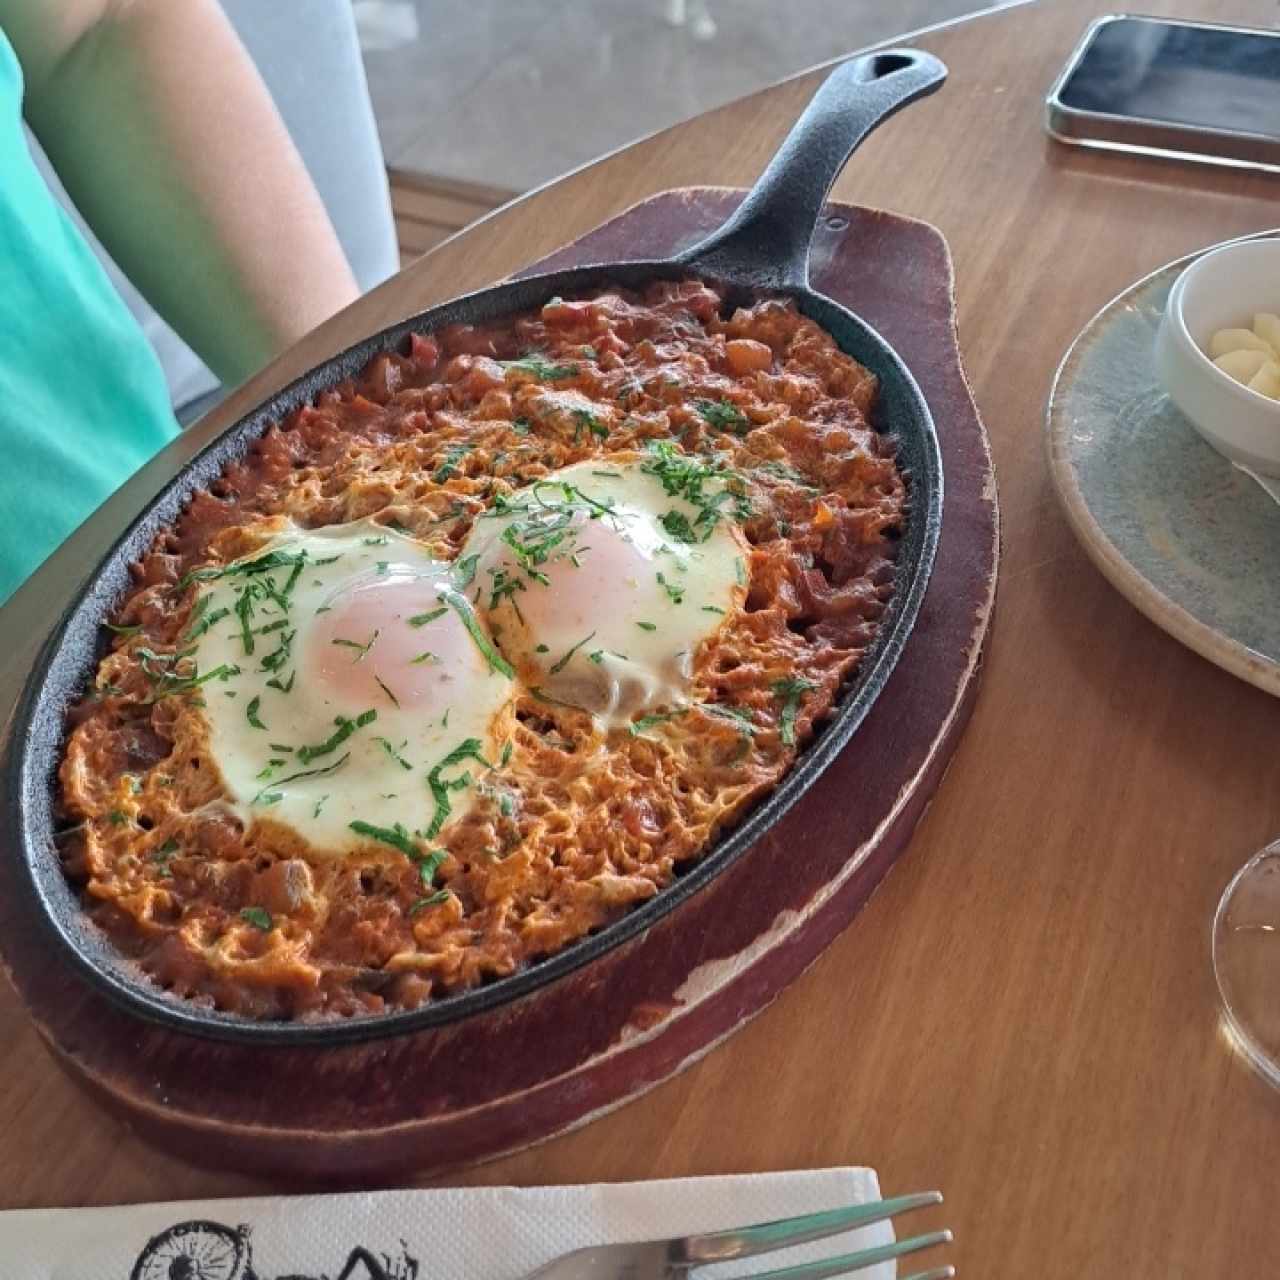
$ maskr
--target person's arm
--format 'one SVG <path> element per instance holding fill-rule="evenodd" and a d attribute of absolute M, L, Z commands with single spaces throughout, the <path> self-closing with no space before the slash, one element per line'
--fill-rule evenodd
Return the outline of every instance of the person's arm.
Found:
<path fill-rule="evenodd" d="M 26 84 L 25 115 L 74 201 L 111 255 L 146 297 L 225 383 L 238 383 L 355 297 L 359 291 L 321 201 L 255 68 L 215 0 L 0 0 L 0 21 L 22 64 Z"/>

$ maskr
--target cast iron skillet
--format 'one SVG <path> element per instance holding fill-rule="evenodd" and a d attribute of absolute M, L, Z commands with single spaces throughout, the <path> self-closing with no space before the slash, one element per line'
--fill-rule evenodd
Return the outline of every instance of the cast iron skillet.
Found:
<path fill-rule="evenodd" d="M 212 442 L 155 498 L 109 551 L 46 643 L 18 708 L 0 778 L 0 806 L 18 830 L 5 855 L 17 856 L 52 945 L 64 947 L 86 979 L 128 1012 L 178 1031 L 245 1043 L 324 1046 L 434 1027 L 525 996 L 647 929 L 751 847 L 800 797 L 852 736 L 888 679 L 917 615 L 934 557 L 942 510 L 942 464 L 929 408 L 908 370 L 891 347 L 858 317 L 808 286 L 809 243 L 828 190 L 854 148 L 871 129 L 903 106 L 941 86 L 947 71 L 932 55 L 908 50 L 873 53 L 843 63 L 825 82 L 754 188 L 724 226 L 692 248 L 669 260 L 595 265 L 510 282 L 446 303 L 365 340 L 299 379 Z M 66 712 L 87 686 L 102 652 L 102 622 L 130 589 L 129 564 L 143 555 L 158 531 L 176 520 L 194 492 L 208 486 L 273 423 L 362 368 L 379 352 L 407 349 L 410 334 L 460 322 L 481 324 L 608 281 L 629 286 L 695 274 L 727 284 L 731 301 L 784 293 L 881 380 L 877 425 L 895 438 L 910 488 L 910 511 L 897 562 L 895 594 L 873 643 L 839 702 L 836 712 L 778 788 L 717 846 L 661 893 L 600 932 L 508 977 L 414 1010 L 333 1022 L 260 1022 L 184 1003 L 153 985 L 127 962 L 82 912 L 77 894 L 63 875 L 54 841 L 57 770 L 66 731 Z"/>

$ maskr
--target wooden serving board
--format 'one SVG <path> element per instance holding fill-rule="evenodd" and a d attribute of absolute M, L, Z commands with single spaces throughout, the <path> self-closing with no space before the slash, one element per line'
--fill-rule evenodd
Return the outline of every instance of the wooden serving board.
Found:
<path fill-rule="evenodd" d="M 405 1170 L 436 1171 L 522 1148 L 633 1099 L 707 1052 L 775 998 L 849 922 L 899 856 L 945 771 L 976 697 L 982 648 L 991 619 L 998 557 L 996 492 L 987 440 L 961 367 L 955 332 L 951 261 L 943 236 L 929 225 L 877 211 L 829 204 L 814 244 L 814 285 L 864 316 L 900 351 L 931 403 L 946 469 L 944 517 L 936 564 L 917 626 L 889 683 L 853 741 L 782 821 L 726 871 L 643 934 L 525 999 L 443 1028 L 332 1049 L 248 1048 L 181 1035 L 138 1021 L 90 989 L 46 940 L 15 879 L 11 856 L 0 860 L 0 952 L 45 1041 L 71 1075 L 141 1133 L 188 1160 L 309 1180 L 373 1181 Z M 640 204 L 538 265 L 538 271 L 597 261 L 662 257 L 717 226 L 741 194 L 699 188 L 668 192 Z"/>

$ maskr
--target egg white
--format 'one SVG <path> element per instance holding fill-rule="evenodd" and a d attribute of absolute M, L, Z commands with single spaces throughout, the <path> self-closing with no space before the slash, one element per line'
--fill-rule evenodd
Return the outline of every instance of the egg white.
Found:
<path fill-rule="evenodd" d="M 457 567 L 434 558 L 422 544 L 376 524 L 360 522 L 309 531 L 288 526 L 253 555 L 224 570 L 206 570 L 193 624 L 196 670 L 207 678 L 200 688 L 209 733 L 209 754 L 219 770 L 232 807 L 247 827 L 259 822 L 284 825 L 320 855 L 340 855 L 369 843 L 368 828 L 401 833 L 424 848 L 470 807 L 475 795 L 472 783 L 494 762 L 506 738 L 504 712 L 512 698 L 512 681 L 462 629 Z M 307 665 L 323 615 L 356 592 L 376 601 L 379 584 L 391 584 L 418 603 L 381 620 L 381 627 L 351 625 L 352 635 L 332 641 L 335 661 L 370 662 L 393 640 L 430 654 L 433 646 L 452 654 L 451 666 L 435 673 L 440 695 L 430 707 L 397 705 L 395 668 L 384 666 L 371 694 L 356 697 L 318 677 Z M 375 630 L 408 629 L 380 636 L 361 654 Z M 468 743 L 473 751 L 439 768 Z M 247 608 L 242 599 L 250 583 L 252 598 Z"/>
<path fill-rule="evenodd" d="M 460 555 L 478 558 L 472 594 L 504 652 L 530 684 L 551 697 L 592 712 L 606 727 L 624 725 L 640 712 L 685 701 L 697 649 L 740 606 L 745 593 L 745 543 L 734 516 L 743 514 L 741 485 L 730 491 L 731 478 L 707 463 L 668 449 L 569 465 L 523 489 L 478 519 Z M 605 575 L 594 573 L 607 540 L 617 554 L 615 535 L 626 545 L 624 569 Z M 694 468 L 696 503 L 680 490 L 680 477 Z"/>

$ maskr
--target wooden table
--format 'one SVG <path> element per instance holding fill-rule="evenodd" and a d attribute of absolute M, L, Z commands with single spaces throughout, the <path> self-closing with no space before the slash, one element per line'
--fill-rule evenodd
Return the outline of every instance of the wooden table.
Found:
<path fill-rule="evenodd" d="M 1280 1265 L 1275 1144 L 1280 1135 L 1280 1098 L 1233 1056 L 1220 1032 L 1208 956 L 1209 918 L 1234 868 L 1280 829 L 1280 716 L 1275 702 L 1179 647 L 1111 590 L 1073 541 L 1051 491 L 1043 454 L 1042 412 L 1052 372 L 1071 338 L 1096 309 L 1140 274 L 1206 243 L 1280 224 L 1280 179 L 1066 151 L 1043 136 L 1041 99 L 1089 16 L 1110 6 L 1061 0 L 987 16 L 918 38 L 952 68 L 946 90 L 885 126 L 859 153 L 835 195 L 931 220 L 948 235 L 957 267 L 961 344 L 994 445 L 1006 533 L 1003 580 L 984 693 L 953 767 L 907 858 L 850 929 L 803 980 L 735 1039 L 653 1094 L 566 1138 L 452 1179 L 472 1183 L 594 1181 L 854 1163 L 876 1166 L 888 1192 L 941 1186 L 949 1203 L 931 1216 L 958 1232 L 950 1257 L 966 1277 L 1273 1274 Z M 821 77 L 797 78 L 634 146 L 512 206 L 438 249 L 308 339 L 230 400 L 197 434 L 204 438 L 296 373 L 362 334 L 449 295 L 497 279 L 653 192 L 685 184 L 749 184 Z M 48 1058 L 8 990 L 0 991 L 1 1207 L 110 1203 L 263 1191 L 263 1183 L 194 1169 L 143 1147 L 76 1092 Z M 7 615 L 5 705 L 49 622 L 47 604 L 22 592 Z M 1265 25 L 1278 15 L 1264 0 L 1148 3 L 1148 11 Z M 120 517 L 109 505 L 59 556 L 67 576 Z M 173 460 L 142 472 L 119 501 L 130 508 L 160 483 Z"/>

